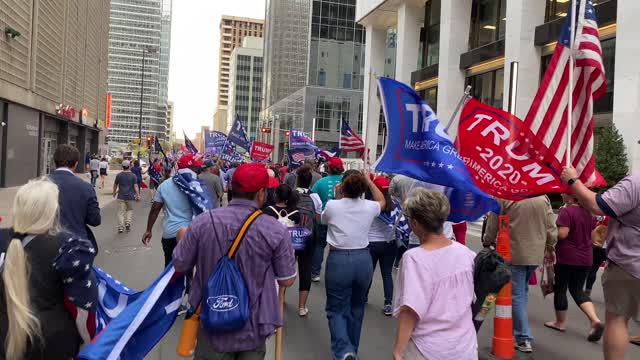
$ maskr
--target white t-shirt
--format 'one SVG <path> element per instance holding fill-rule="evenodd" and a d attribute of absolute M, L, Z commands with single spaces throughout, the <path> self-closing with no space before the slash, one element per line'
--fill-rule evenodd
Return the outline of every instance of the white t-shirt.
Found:
<path fill-rule="evenodd" d="M 393 228 L 381 220 L 380 218 L 376 217 L 373 221 L 368 233 L 369 242 L 386 242 L 392 240 L 392 235 Z"/>
<path fill-rule="evenodd" d="M 110 164 L 106 161 L 102 161 L 99 163 L 99 167 L 102 169 L 107 169 L 109 165 Z"/>
<path fill-rule="evenodd" d="M 340 200 L 330 200 L 327 204 L 321 218 L 322 223 L 328 225 L 327 243 L 339 249 L 359 249 L 366 248 L 369 242 L 368 237 L 369 230 L 374 219 L 379 215 L 381 210 L 378 202 L 368 200 L 344 198 Z"/>

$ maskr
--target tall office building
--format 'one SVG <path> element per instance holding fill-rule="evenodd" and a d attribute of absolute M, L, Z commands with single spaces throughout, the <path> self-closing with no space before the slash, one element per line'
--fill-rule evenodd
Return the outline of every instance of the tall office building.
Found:
<path fill-rule="evenodd" d="M 165 140 L 171 144 L 175 141 L 175 131 L 173 130 L 174 118 L 174 104 L 172 101 L 168 101 L 167 104 L 166 127 L 166 129 Z"/>
<path fill-rule="evenodd" d="M 0 28 L 2 32 L 0 39 L 0 188 L 20 185 L 35 177 L 45 175 L 54 169 L 53 154 L 57 146 L 63 144 L 74 145 L 83 155 L 87 152 L 107 154 L 103 139 L 106 116 L 107 71 L 109 22 L 109 0 L 73 1 L 42 0 L 37 1 L 5 0 L 0 2 Z M 77 171 L 84 171 L 84 164 L 80 164 Z"/>
<path fill-rule="evenodd" d="M 237 115 L 244 125 L 249 138 L 253 139 L 257 138 L 259 121 L 259 116 L 261 108 L 263 77 L 263 42 L 261 38 L 253 37 L 245 37 L 242 46 L 233 50 L 231 58 L 230 85 L 230 89 L 227 122 L 227 133 L 230 128 L 236 115 Z"/>
<path fill-rule="evenodd" d="M 499 108 L 507 109 L 508 103 L 510 62 L 519 61 L 516 115 L 522 119 L 526 116 L 550 61 L 571 3 L 566 0 L 533 1 L 529 0 L 437 0 L 396 2 L 391 0 L 358 1 L 356 18 L 358 22 L 366 27 L 367 36 L 366 59 L 367 71 L 381 73 L 388 63 L 382 61 L 383 45 L 390 29 L 396 31 L 395 78 L 414 87 L 436 112 L 441 121 L 449 121 L 467 85 L 472 85 L 472 95 L 480 101 Z M 640 111 L 637 105 L 637 93 L 628 89 L 640 89 L 640 73 L 635 60 L 637 51 L 636 35 L 640 30 L 640 1 L 592 0 L 595 6 L 607 84 L 606 93 L 593 105 L 595 127 L 616 125 L 623 137 L 632 171 L 640 169 L 640 137 L 636 128 Z M 377 147 L 379 154 L 383 143 L 376 135 L 380 133 L 379 110 L 380 104 L 375 85 L 365 84 L 365 140 L 373 155 Z M 458 121 L 453 121 L 449 133 L 456 134 Z"/>
<path fill-rule="evenodd" d="M 166 135 L 166 119 L 171 20 L 171 0 L 111 0 L 109 55 L 109 91 L 112 95 L 112 110 L 111 127 L 109 133 L 109 143 L 124 144 L 138 138 L 140 117 L 142 112 L 142 137 L 153 136 L 164 139 Z"/>
<path fill-rule="evenodd" d="M 266 6 L 265 65 L 262 126 L 274 128 L 269 140 L 276 145 L 274 159 L 279 161 L 285 149 L 286 142 L 280 130 L 301 129 L 309 133 L 315 130 L 316 143 L 329 148 L 338 144 L 340 120 L 347 121 L 357 133 L 362 117 L 362 93 L 364 78 L 364 28 L 355 22 L 355 0 L 268 0 Z M 311 129 L 315 117 L 315 129 Z"/>
<path fill-rule="evenodd" d="M 220 128 L 225 129 L 228 125 L 215 123 L 227 120 L 227 113 L 229 98 L 230 85 L 231 55 L 234 49 L 241 46 L 245 37 L 249 36 L 262 38 L 263 34 L 264 20 L 223 15 L 220 24 L 219 66 L 218 85 L 218 93 L 216 113 L 214 116 L 214 128 Z"/>

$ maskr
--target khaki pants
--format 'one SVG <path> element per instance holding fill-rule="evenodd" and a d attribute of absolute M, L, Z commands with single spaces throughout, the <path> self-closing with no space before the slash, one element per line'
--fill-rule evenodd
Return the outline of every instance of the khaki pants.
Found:
<path fill-rule="evenodd" d="M 121 229 L 126 226 L 130 226 L 132 222 L 133 205 L 135 201 L 133 200 L 125 200 L 117 199 L 118 210 L 117 214 L 118 222 L 118 228 Z"/>

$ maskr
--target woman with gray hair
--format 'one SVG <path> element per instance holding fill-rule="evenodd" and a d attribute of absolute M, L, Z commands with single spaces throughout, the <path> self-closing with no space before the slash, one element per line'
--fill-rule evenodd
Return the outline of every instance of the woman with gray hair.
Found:
<path fill-rule="evenodd" d="M 45 178 L 30 181 L 17 191 L 12 208 L 13 222 L 12 229 L 0 229 L 0 338 L 5 339 L 0 358 L 13 359 L 68 359 L 75 358 L 82 341 L 73 318 L 66 310 L 63 277 L 54 263 L 63 242 L 58 223 L 59 204 L 58 199 L 59 190 L 55 184 Z M 74 241 L 65 236 L 64 243 Z"/>
<path fill-rule="evenodd" d="M 394 307 L 394 314 L 398 319 L 398 327 L 393 356 L 394 360 L 443 359 L 474 360 L 478 358 L 476 333 L 472 319 L 471 305 L 474 299 L 473 266 L 475 254 L 465 246 L 451 240 L 443 234 L 443 226 L 449 215 L 450 207 L 448 200 L 442 193 L 421 188 L 414 188 L 404 202 L 404 214 L 420 243 L 418 247 L 408 250 L 404 255 L 397 279 L 397 291 Z"/>

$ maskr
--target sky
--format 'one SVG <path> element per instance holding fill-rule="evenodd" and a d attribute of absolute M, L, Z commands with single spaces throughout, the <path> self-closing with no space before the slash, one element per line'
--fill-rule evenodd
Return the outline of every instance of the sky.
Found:
<path fill-rule="evenodd" d="M 217 93 L 219 57 L 219 26 L 222 15 L 238 16 L 264 19 L 265 0 L 173 0 L 169 85 L 169 101 L 174 101 L 174 130 L 179 138 L 183 138 L 182 134 L 183 128 L 189 138 L 193 138 L 202 125 L 212 126 L 214 112 L 217 104 Z"/>

